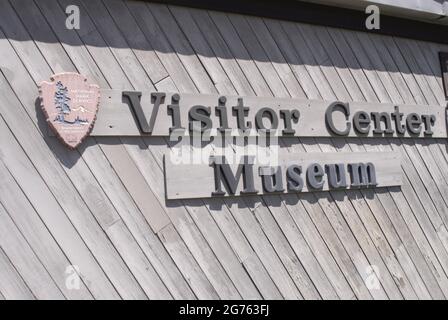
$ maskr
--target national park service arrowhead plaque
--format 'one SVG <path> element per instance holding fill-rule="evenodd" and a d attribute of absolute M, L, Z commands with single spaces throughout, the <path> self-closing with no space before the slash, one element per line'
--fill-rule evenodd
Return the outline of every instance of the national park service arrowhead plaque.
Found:
<path fill-rule="evenodd" d="M 39 86 L 41 105 L 50 127 L 64 144 L 72 149 L 77 148 L 88 135 L 92 129 L 95 121 L 100 99 L 100 89 L 98 85 L 88 83 L 85 77 L 76 73 L 62 73 L 51 76 L 51 82 L 43 81 Z"/>

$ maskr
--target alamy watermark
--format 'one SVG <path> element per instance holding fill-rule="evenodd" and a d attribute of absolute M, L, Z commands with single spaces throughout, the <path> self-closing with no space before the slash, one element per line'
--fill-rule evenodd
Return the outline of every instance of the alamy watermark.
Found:
<path fill-rule="evenodd" d="M 173 131 L 170 136 L 170 142 L 173 144 L 168 155 L 170 161 L 174 164 L 209 164 L 210 159 L 224 156 L 228 164 L 240 164 L 243 159 L 248 157 L 252 159 L 254 164 L 274 166 L 277 166 L 279 161 L 279 139 L 280 132 L 272 131 L 262 132 L 264 131 L 250 129 L 246 130 L 232 129 L 221 131 L 215 129 L 205 130 L 200 129 L 201 122 L 193 122 L 193 130 L 190 132 L 185 130 Z"/>
<path fill-rule="evenodd" d="M 66 276 L 65 281 L 65 285 L 68 290 L 79 290 L 81 285 L 80 270 L 78 266 L 76 265 L 69 265 L 68 267 L 67 265 L 65 272 Z"/>
<path fill-rule="evenodd" d="M 67 15 L 66 22 L 65 20 L 65 25 L 67 29 L 72 30 L 74 29 L 79 30 L 80 28 L 80 10 L 78 6 L 76 5 L 69 5 L 68 7 L 67 5 L 65 12 Z"/>
<path fill-rule="evenodd" d="M 380 271 L 377 265 L 370 265 L 368 266 L 367 266 L 365 271 L 366 273 L 365 283 L 367 288 L 370 290 L 380 290 L 381 286 L 380 277 Z"/>
<path fill-rule="evenodd" d="M 378 6 L 374 5 L 370 5 L 366 7 L 365 12 L 365 13 L 370 15 L 366 18 L 365 24 L 365 27 L 369 30 L 379 30 L 380 28 L 380 9 Z"/>

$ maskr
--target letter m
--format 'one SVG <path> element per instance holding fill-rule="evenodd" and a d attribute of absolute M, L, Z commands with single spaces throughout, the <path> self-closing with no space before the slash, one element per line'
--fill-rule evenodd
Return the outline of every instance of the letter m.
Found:
<path fill-rule="evenodd" d="M 375 166 L 371 163 L 355 163 L 351 164 L 347 164 L 349 169 L 351 178 L 351 186 L 356 187 L 360 187 L 375 186 L 377 185 L 376 176 Z"/>
<path fill-rule="evenodd" d="M 242 162 L 238 166 L 234 174 L 231 167 L 227 162 L 225 156 L 212 156 L 210 159 L 210 165 L 214 167 L 215 191 L 211 193 L 214 196 L 223 196 L 225 193 L 222 188 L 223 184 L 228 194 L 235 195 L 242 176 L 243 178 L 243 189 L 240 193 L 259 193 L 254 187 L 253 165 L 251 162 L 249 157 L 247 156 L 242 157 Z"/>

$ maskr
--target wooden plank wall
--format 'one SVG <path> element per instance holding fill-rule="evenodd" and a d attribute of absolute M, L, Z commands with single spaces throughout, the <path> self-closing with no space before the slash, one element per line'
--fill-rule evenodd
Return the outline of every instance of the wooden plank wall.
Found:
<path fill-rule="evenodd" d="M 135 1 L 109 0 L 0 0 L 0 298 L 18 299 L 445 299 L 448 295 L 448 144 L 442 139 L 373 139 L 343 138 L 325 139 L 283 138 L 281 147 L 290 152 L 398 151 L 402 154 L 403 186 L 359 191 L 354 190 L 232 198 L 165 202 L 162 156 L 171 145 L 165 138 L 89 138 L 78 150 L 68 151 L 53 137 L 48 137 L 44 120 L 36 102 L 38 83 L 56 72 L 71 71 L 82 73 L 104 88 L 227 94 L 393 103 L 446 105 L 437 54 L 448 47 L 436 44 L 309 25 Z M 81 30 L 65 29 L 65 6 L 76 3 L 82 10 Z M 77 288 L 67 285 L 71 266 L 75 266 L 81 280 Z"/>

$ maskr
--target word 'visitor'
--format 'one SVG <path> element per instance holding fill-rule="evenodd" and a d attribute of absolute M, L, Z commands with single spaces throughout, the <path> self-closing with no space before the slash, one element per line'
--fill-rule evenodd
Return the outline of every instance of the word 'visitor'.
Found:
<path fill-rule="evenodd" d="M 247 132 L 274 134 L 284 136 L 351 136 L 378 137 L 382 136 L 397 137 L 410 137 L 433 136 L 440 136 L 441 132 L 440 123 L 436 124 L 437 116 L 437 109 L 431 108 L 421 111 L 413 106 L 379 105 L 372 109 L 369 104 L 318 101 L 293 99 L 276 101 L 268 98 L 209 96 L 197 97 L 185 94 L 169 94 L 161 92 L 151 93 L 150 107 L 151 113 L 149 120 L 144 110 L 148 108 L 148 95 L 141 102 L 142 92 L 123 92 L 123 96 L 128 100 L 134 112 L 140 128 L 144 134 L 161 134 L 161 129 L 166 133 L 186 134 L 193 132 L 205 133 L 209 135 L 226 134 L 236 131 L 240 134 Z M 163 125 L 157 124 L 157 118 L 162 119 Z"/>

